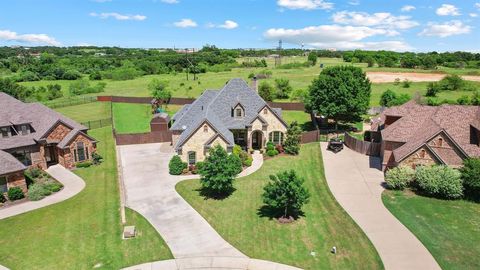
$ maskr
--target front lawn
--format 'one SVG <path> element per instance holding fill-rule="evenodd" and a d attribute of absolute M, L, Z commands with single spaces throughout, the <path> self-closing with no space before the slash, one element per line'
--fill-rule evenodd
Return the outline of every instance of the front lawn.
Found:
<path fill-rule="evenodd" d="M 301 153 L 298 157 L 282 156 L 267 160 L 260 170 L 251 175 L 236 181 L 235 186 L 236 190 L 229 198 L 219 201 L 205 198 L 199 195 L 198 189 L 200 185 L 198 180 L 190 180 L 182 182 L 177 185 L 177 191 L 230 243 L 248 256 L 296 266 L 306 269 L 382 269 L 383 265 L 376 251 L 368 239 L 354 222 L 343 210 L 335 200 L 329 190 L 325 180 L 320 149 L 318 142 L 302 146 Z M 285 169 L 293 169 L 306 180 L 305 184 L 311 194 L 310 203 L 304 207 L 305 217 L 291 224 L 280 225 L 275 219 L 268 218 L 262 209 L 262 202 L 261 195 L 270 175 Z M 334 245 L 339 252 L 335 255 L 329 252 Z"/>
<path fill-rule="evenodd" d="M 78 169 L 74 172 L 84 179 L 87 187 L 80 193 L 67 201 L 0 221 L 0 257 L 0 264 L 12 269 L 115 269 L 147 262 L 172 258 L 170 251 L 158 233 L 142 216 L 131 210 L 126 211 L 128 225 L 136 225 L 139 234 L 137 238 L 129 240 L 121 240 L 122 228 L 120 219 L 115 150 L 110 127 L 106 127 L 88 132 L 99 141 L 98 150 L 105 160 L 101 165 L 83 169 Z"/>
<path fill-rule="evenodd" d="M 385 205 L 409 230 L 413 232 L 432 254 L 443 269 L 480 269 L 480 204 L 461 200 L 454 201 L 444 200 L 419 196 L 407 191 L 403 192 L 399 191 L 384 191 L 382 198 Z"/>

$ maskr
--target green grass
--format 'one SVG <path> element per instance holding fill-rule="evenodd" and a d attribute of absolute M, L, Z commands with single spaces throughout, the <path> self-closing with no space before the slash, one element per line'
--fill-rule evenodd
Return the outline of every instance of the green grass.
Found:
<path fill-rule="evenodd" d="M 83 122 L 96 120 L 108 118 L 110 117 L 110 102 L 93 102 L 79 105 L 57 108 L 55 110 L 60 113 L 78 122 Z"/>
<path fill-rule="evenodd" d="M 225 239 L 248 256 L 292 265 L 306 269 L 379 269 L 383 268 L 381 261 L 376 251 L 365 235 L 334 199 L 327 186 L 324 175 L 321 153 L 318 142 L 302 146 L 300 155 L 295 157 L 289 156 L 283 156 L 267 160 L 260 170 L 249 176 L 240 179 L 235 182 L 236 191 L 227 199 L 219 200 L 206 199 L 198 194 L 199 180 L 190 180 L 182 182 L 177 185 L 177 190 Z M 305 185 L 311 193 L 310 203 L 304 206 L 305 216 L 291 224 L 280 224 L 275 220 L 259 215 L 259 210 L 262 206 L 261 195 L 270 175 L 286 169 L 294 169 L 300 176 L 305 178 Z M 336 255 L 329 253 L 333 246 L 337 247 L 339 251 Z M 317 255 L 310 255 L 313 250 Z"/>
<path fill-rule="evenodd" d="M 313 124 L 311 120 L 310 114 L 307 113 L 302 111 L 291 111 L 283 110 L 282 113 L 282 118 L 288 123 L 286 124 L 290 124 L 294 121 L 296 121 L 302 128 L 302 130 L 307 131 L 313 130 L 314 128 Z"/>
<path fill-rule="evenodd" d="M 480 204 L 462 200 L 454 201 L 442 200 L 415 195 L 410 192 L 399 192 L 385 191 L 382 197 L 384 204 L 406 227 L 416 235 L 432 254 L 443 269 L 480 269 L 480 244 Z"/>
<path fill-rule="evenodd" d="M 101 165 L 74 171 L 87 182 L 85 189 L 74 197 L 63 202 L 27 213 L 0 221 L 0 246 L 5 247 L 0 250 L 0 261 L 2 265 L 12 269 L 93 269 L 95 265 L 100 266 L 96 269 L 115 269 L 147 262 L 172 258 L 170 251 L 156 230 L 141 216 L 135 212 L 127 209 L 127 225 L 135 225 L 139 233 L 137 238 L 129 240 L 121 240 L 122 227 L 120 219 L 116 160 L 115 155 L 115 148 L 111 133 L 111 128 L 101 128 L 88 132 L 99 141 L 98 150 L 105 160 Z"/>
<path fill-rule="evenodd" d="M 113 104 L 113 110 L 114 120 L 116 132 L 120 134 L 125 133 L 139 133 L 150 132 L 150 122 L 152 118 L 151 110 L 151 106 L 148 104 L 115 103 Z M 166 112 L 171 116 L 172 116 L 183 106 L 177 105 L 170 105 L 166 108 Z"/>
<path fill-rule="evenodd" d="M 113 111 L 115 127 L 117 133 L 135 133 L 150 132 L 150 122 L 152 117 L 151 110 L 151 106 L 148 104 L 140 104 L 118 103 L 113 103 Z"/>

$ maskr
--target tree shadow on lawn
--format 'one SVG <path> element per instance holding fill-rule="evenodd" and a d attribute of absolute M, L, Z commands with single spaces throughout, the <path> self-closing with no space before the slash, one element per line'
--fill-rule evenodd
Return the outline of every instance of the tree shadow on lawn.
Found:
<path fill-rule="evenodd" d="M 206 200 L 211 199 L 220 201 L 226 199 L 236 191 L 236 188 L 233 187 L 221 193 L 216 192 L 209 189 L 207 189 L 202 187 L 200 188 L 195 189 L 199 194 L 201 196 Z"/>
<path fill-rule="evenodd" d="M 257 209 L 257 215 L 262 218 L 267 218 L 270 220 L 282 218 L 284 214 L 284 209 L 280 208 L 276 208 L 266 205 L 264 205 Z M 292 213 L 291 218 L 292 216 L 295 221 L 301 217 L 305 217 L 305 213 L 301 210 L 299 210 Z"/>

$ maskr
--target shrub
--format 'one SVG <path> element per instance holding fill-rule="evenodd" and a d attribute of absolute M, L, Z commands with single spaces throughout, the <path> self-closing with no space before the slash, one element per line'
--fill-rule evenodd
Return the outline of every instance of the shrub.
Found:
<path fill-rule="evenodd" d="M 196 170 L 197 172 L 201 170 L 204 164 L 204 162 L 200 161 L 199 161 L 194 165 L 196 166 Z"/>
<path fill-rule="evenodd" d="M 269 141 L 270 142 L 267 142 L 266 146 L 266 150 L 268 151 L 276 149 L 275 148 L 275 147 L 274 143 Z"/>
<path fill-rule="evenodd" d="M 454 75 L 449 75 L 444 77 L 439 83 L 440 86 L 442 90 L 453 91 L 459 90 L 463 88 L 466 84 L 464 80 L 460 76 L 453 74 Z"/>
<path fill-rule="evenodd" d="M 427 89 L 426 96 L 429 97 L 436 97 L 439 92 L 441 91 L 439 83 L 435 82 L 431 82 L 427 85 Z"/>
<path fill-rule="evenodd" d="M 29 199 L 33 201 L 37 201 L 42 199 L 46 196 L 48 192 L 43 185 L 39 183 L 35 183 L 30 186 L 28 190 L 29 191 L 28 194 Z M 52 192 L 48 193 L 51 194 L 51 193 Z"/>
<path fill-rule="evenodd" d="M 271 157 L 278 155 L 278 151 L 275 149 L 271 149 L 273 150 L 267 150 L 266 154 Z"/>
<path fill-rule="evenodd" d="M 236 170 L 235 169 L 236 174 L 239 174 L 243 169 L 243 163 L 239 156 L 235 155 L 236 154 L 232 154 L 228 156 L 228 158 L 235 168 Z"/>
<path fill-rule="evenodd" d="M 97 152 L 93 152 L 92 155 L 92 160 L 94 165 L 98 165 L 99 164 L 103 161 L 103 157 L 99 154 Z"/>
<path fill-rule="evenodd" d="M 460 105 L 469 105 L 471 103 L 470 98 L 469 96 L 463 95 L 457 99 L 457 103 Z"/>
<path fill-rule="evenodd" d="M 173 156 L 169 163 L 169 173 L 172 175 L 178 175 L 182 174 L 183 170 L 185 170 L 187 167 L 187 163 L 182 161 L 180 157 L 178 155 L 174 155 L 176 156 Z"/>
<path fill-rule="evenodd" d="M 459 171 L 451 168 L 447 166 L 442 165 L 440 166 L 432 166 L 430 167 L 426 166 L 418 168 L 415 175 L 416 181 L 420 189 L 430 196 L 441 197 L 439 198 L 456 199 L 462 197 L 463 193 L 463 188 L 462 184 L 461 175 Z"/>
<path fill-rule="evenodd" d="M 6 198 L 3 193 L 0 193 L 0 204 L 5 203 L 7 199 Z"/>
<path fill-rule="evenodd" d="M 472 158 L 464 160 L 463 165 L 465 165 L 461 169 L 461 176 L 466 193 L 467 193 L 476 197 L 480 197 L 480 158 Z"/>
<path fill-rule="evenodd" d="M 402 82 L 402 87 L 405 88 L 410 88 L 412 82 L 410 80 L 406 79 Z"/>
<path fill-rule="evenodd" d="M 44 183 L 44 185 L 45 189 L 48 190 L 53 193 L 61 190 L 63 186 L 61 183 L 51 180 L 50 180 Z"/>
<path fill-rule="evenodd" d="M 25 196 L 21 188 L 19 187 L 13 187 L 8 190 L 7 195 L 9 200 L 13 201 L 21 199 L 23 199 Z"/>
<path fill-rule="evenodd" d="M 274 97 L 274 89 L 268 82 L 264 81 L 259 85 L 258 90 L 258 92 L 261 97 L 266 101 L 273 101 Z"/>
<path fill-rule="evenodd" d="M 246 167 L 250 167 L 251 166 L 253 162 L 253 158 L 251 156 L 247 156 L 249 157 L 244 161 L 244 164 Z"/>
<path fill-rule="evenodd" d="M 387 171 L 385 176 L 385 180 L 389 189 L 398 190 L 402 190 L 406 188 L 414 179 L 415 175 L 415 171 L 412 168 L 408 167 L 397 167 Z"/>
<path fill-rule="evenodd" d="M 79 168 L 86 168 L 91 166 L 92 164 L 92 162 L 90 161 L 82 161 L 84 162 L 80 162 L 76 164 L 76 167 Z"/>
<path fill-rule="evenodd" d="M 278 78 L 280 79 L 275 79 L 276 97 L 282 99 L 288 98 L 290 93 L 294 90 L 293 89 L 290 84 L 289 80 L 284 78 Z"/>

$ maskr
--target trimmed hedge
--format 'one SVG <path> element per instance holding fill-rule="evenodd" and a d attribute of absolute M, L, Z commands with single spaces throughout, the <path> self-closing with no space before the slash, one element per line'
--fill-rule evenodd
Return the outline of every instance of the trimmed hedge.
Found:
<path fill-rule="evenodd" d="M 9 189 L 7 193 L 8 199 L 11 201 L 19 200 L 25 198 L 25 195 L 20 187 L 13 187 Z"/>
<path fill-rule="evenodd" d="M 457 199 L 463 196 L 463 187 L 460 172 L 447 166 L 442 165 L 440 166 L 434 166 L 428 167 L 428 166 L 417 168 L 415 176 L 417 185 L 422 191 L 431 196 L 442 198 L 451 199 Z"/>
<path fill-rule="evenodd" d="M 412 168 L 408 167 L 397 167 L 391 169 L 387 171 L 385 176 L 385 180 L 389 189 L 398 190 L 402 190 L 408 187 L 413 181 L 415 176 L 415 172 Z"/>
<path fill-rule="evenodd" d="M 187 163 L 182 161 L 180 157 L 178 155 L 174 155 L 176 156 L 173 156 L 169 163 L 169 173 L 172 175 L 178 175 L 182 174 L 183 170 L 184 170 L 188 167 Z"/>

